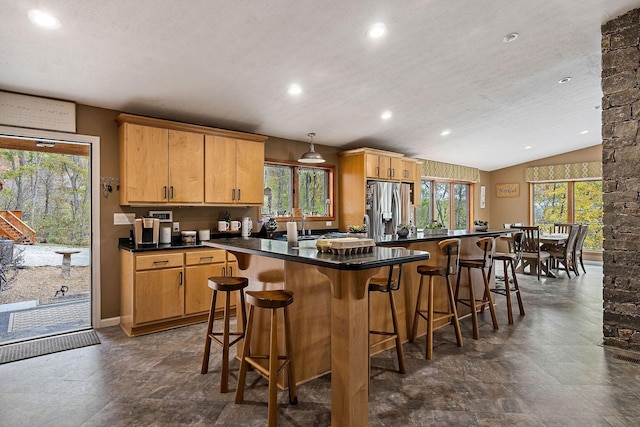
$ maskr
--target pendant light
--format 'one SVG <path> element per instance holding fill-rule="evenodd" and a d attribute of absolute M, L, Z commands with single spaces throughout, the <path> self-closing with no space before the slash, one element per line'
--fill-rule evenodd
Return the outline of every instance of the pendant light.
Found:
<path fill-rule="evenodd" d="M 325 159 L 318 153 L 314 151 L 313 137 L 317 134 L 312 132 L 307 134 L 310 138 L 310 147 L 309 151 L 305 152 L 298 160 L 298 162 L 303 163 L 308 163 L 313 164 L 324 163 Z"/>

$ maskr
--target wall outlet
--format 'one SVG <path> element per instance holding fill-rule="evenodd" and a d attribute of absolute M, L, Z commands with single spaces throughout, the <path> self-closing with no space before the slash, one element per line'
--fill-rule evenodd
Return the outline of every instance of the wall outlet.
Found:
<path fill-rule="evenodd" d="M 133 225 L 135 221 L 135 213 L 114 213 L 114 225 Z"/>
<path fill-rule="evenodd" d="M 180 232 L 180 229 L 179 222 L 173 222 L 172 225 L 172 231 L 175 232 Z"/>
<path fill-rule="evenodd" d="M 332 221 L 326 221 L 325 225 L 328 226 L 332 226 Z"/>

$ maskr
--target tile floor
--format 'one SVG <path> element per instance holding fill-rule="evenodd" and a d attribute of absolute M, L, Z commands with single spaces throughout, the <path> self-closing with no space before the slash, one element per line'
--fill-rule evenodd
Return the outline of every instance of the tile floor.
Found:
<path fill-rule="evenodd" d="M 370 426 L 507 426 L 640 426 L 640 364 L 619 359 L 620 351 L 600 346 L 602 323 L 602 267 L 587 264 L 588 273 L 575 278 L 544 279 L 540 282 L 528 276 L 520 276 L 527 315 L 517 316 L 514 325 L 508 325 L 503 300 L 497 308 L 500 330 L 492 331 L 488 314 L 481 315 L 481 340 L 471 340 L 471 319 L 462 320 L 464 348 L 457 348 L 451 327 L 436 331 L 433 361 L 424 360 L 425 337 L 404 345 L 409 374 L 401 375 L 393 371 L 394 353 L 389 350 L 373 358 L 369 416 Z M 209 375 L 199 374 L 205 323 L 131 339 L 117 327 L 98 330 L 103 344 L 27 360 L 0 365 L 0 425 L 5 426 L 262 426 L 266 425 L 266 382 L 249 373 L 245 404 L 233 404 L 237 361 L 232 361 L 231 393 L 219 394 L 219 352 L 214 350 Z M 297 406 L 289 405 L 286 392 L 279 392 L 279 423 L 285 426 L 328 426 L 330 422 L 330 379 L 329 375 L 299 386 Z"/>

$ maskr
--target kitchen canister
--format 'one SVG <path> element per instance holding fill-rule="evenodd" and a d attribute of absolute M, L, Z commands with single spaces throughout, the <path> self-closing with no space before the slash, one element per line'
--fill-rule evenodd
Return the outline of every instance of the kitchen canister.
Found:
<path fill-rule="evenodd" d="M 182 240 L 183 244 L 187 245 L 196 243 L 196 231 L 184 231 L 180 234 L 182 235 Z"/>
<path fill-rule="evenodd" d="M 206 241 L 210 240 L 210 230 L 208 229 L 200 229 L 198 232 L 198 236 L 200 241 Z"/>
<path fill-rule="evenodd" d="M 160 228 L 159 237 L 159 243 L 162 244 L 170 244 L 171 242 L 171 238 L 172 234 L 171 227 L 162 227 Z"/>

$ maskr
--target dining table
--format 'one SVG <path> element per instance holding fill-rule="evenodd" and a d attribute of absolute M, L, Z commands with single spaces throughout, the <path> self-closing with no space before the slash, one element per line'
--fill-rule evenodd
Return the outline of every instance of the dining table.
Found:
<path fill-rule="evenodd" d="M 540 233 L 539 240 L 541 247 L 560 246 L 567 242 L 568 234 L 564 233 Z M 538 262 L 534 263 L 527 259 L 522 258 L 516 269 L 517 273 L 532 275 L 537 275 Z M 558 278 L 552 270 L 546 263 L 540 263 L 541 272 L 546 276 L 552 278 Z M 509 241 L 511 240 L 511 233 L 507 234 L 503 234 L 500 238 Z M 529 266 L 528 272 L 524 271 L 527 266 Z M 511 242 L 510 242 L 508 247 L 512 247 Z"/>

